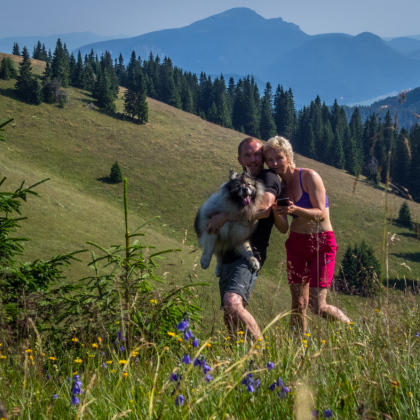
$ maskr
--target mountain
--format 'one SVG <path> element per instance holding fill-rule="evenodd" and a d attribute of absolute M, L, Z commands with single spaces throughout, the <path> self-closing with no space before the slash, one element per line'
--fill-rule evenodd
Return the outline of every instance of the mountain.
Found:
<path fill-rule="evenodd" d="M 326 34 L 311 36 L 305 33 L 295 24 L 285 22 L 281 18 L 266 19 L 248 8 L 235 8 L 199 21 L 182 28 L 158 31 L 132 38 L 107 41 L 86 45 L 80 49 L 83 55 L 93 50 L 99 55 L 108 50 L 115 59 L 121 52 L 127 64 L 132 51 L 144 58 L 151 52 L 155 55 L 170 57 L 176 66 L 197 73 L 204 71 L 208 74 L 231 74 L 244 75 L 251 74 L 263 81 L 270 81 L 272 85 L 282 84 L 286 88 L 292 87 L 297 104 L 307 103 L 318 95 L 328 103 L 332 103 L 336 97 L 341 104 L 357 102 L 377 97 L 393 90 L 398 91 L 420 85 L 420 61 L 409 58 L 398 52 L 386 42 L 374 34 L 364 33 L 354 36 L 343 34 Z"/>
<path fill-rule="evenodd" d="M 96 42 L 105 41 L 124 37 L 124 35 L 108 36 L 97 35 L 91 32 L 76 32 L 74 33 L 70 33 L 47 36 L 30 36 L 20 37 L 10 36 L 6 38 L 0 39 L 0 51 L 6 53 L 11 53 L 14 42 L 17 42 L 21 49 L 25 46 L 27 47 L 30 53 L 32 53 L 34 45 L 36 45 L 38 41 L 45 44 L 47 50 L 50 49 L 53 53 L 58 38 L 60 38 L 63 43 L 65 43 L 69 51 L 74 50 L 84 45 Z"/>
<path fill-rule="evenodd" d="M 295 97 L 306 103 L 315 98 L 317 94 L 328 103 L 332 103 L 336 99 L 342 104 L 354 102 L 378 96 L 384 92 L 397 91 L 418 86 L 420 82 L 420 62 L 402 56 L 386 45 L 380 37 L 370 33 L 363 33 L 356 36 L 351 36 L 343 34 L 330 34 L 315 36 L 308 42 L 289 52 L 265 69 L 261 78 L 292 87 Z"/>
<path fill-rule="evenodd" d="M 403 55 L 410 57 L 410 53 L 420 50 L 420 40 L 408 37 L 398 37 L 386 42 L 387 46 L 388 45 L 396 51 Z"/>
<path fill-rule="evenodd" d="M 92 49 L 99 55 L 107 50 L 116 58 L 121 52 L 127 63 L 133 50 L 142 57 L 147 57 L 150 51 L 155 55 L 170 57 L 176 66 L 198 73 L 204 71 L 209 74 L 232 73 L 240 75 L 252 74 L 256 75 L 269 64 L 273 62 L 280 56 L 309 40 L 310 36 L 301 31 L 297 25 L 285 22 L 281 18 L 271 19 L 265 19 L 250 9 L 244 8 L 235 8 L 219 14 L 196 22 L 183 28 L 158 31 L 127 39 L 102 42 L 86 45 L 81 50 L 82 56 Z"/>

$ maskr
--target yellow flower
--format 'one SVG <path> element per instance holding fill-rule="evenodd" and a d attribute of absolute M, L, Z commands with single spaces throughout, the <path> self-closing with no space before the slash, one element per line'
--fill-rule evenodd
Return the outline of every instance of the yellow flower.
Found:
<path fill-rule="evenodd" d="M 44 357 L 45 355 L 45 353 L 43 353 L 40 355 Z"/>
<path fill-rule="evenodd" d="M 26 351 L 25 349 L 25 353 L 32 353 L 32 350 L 31 349 L 27 349 Z"/>
<path fill-rule="evenodd" d="M 33 360 L 33 356 L 31 354 L 29 357 L 30 360 Z"/>
<path fill-rule="evenodd" d="M 6 359 L 7 357 L 8 356 L 2 355 L 0 355 L 0 359 Z"/>
<path fill-rule="evenodd" d="M 93 343 L 92 346 L 92 348 L 98 348 L 98 344 L 97 343 Z"/>
<path fill-rule="evenodd" d="M 207 347 L 211 347 L 211 344 L 209 343 L 206 344 Z"/>
<path fill-rule="evenodd" d="M 303 341 L 301 342 L 306 344 L 308 342 L 305 340 L 301 340 Z"/>
<path fill-rule="evenodd" d="M 177 340 L 177 341 L 182 342 L 183 341 L 182 338 L 179 337 Z"/>
<path fill-rule="evenodd" d="M 230 338 L 229 336 L 225 338 L 225 340 L 229 340 L 231 337 Z"/>
<path fill-rule="evenodd" d="M 267 335 L 264 336 L 266 340 L 268 339 Z"/>
<path fill-rule="evenodd" d="M 84 361 L 83 360 L 79 358 L 76 358 L 74 362 L 80 364 Z"/>
<path fill-rule="evenodd" d="M 308 347 L 305 343 L 304 347 L 307 348 Z"/>
<path fill-rule="evenodd" d="M 102 339 L 99 337 L 97 338 L 98 342 L 102 342 Z"/>
<path fill-rule="evenodd" d="M 116 372 L 116 370 L 112 370 L 109 372 L 114 373 Z"/>
<path fill-rule="evenodd" d="M 85 347 L 85 344 L 81 344 L 82 347 Z"/>
<path fill-rule="evenodd" d="M 168 332 L 167 334 L 172 337 L 174 337 L 176 334 L 173 332 Z"/>
<path fill-rule="evenodd" d="M 276 327 L 277 331 L 279 328 L 280 327 Z"/>
<path fill-rule="evenodd" d="M 308 337 L 312 336 L 311 335 L 310 333 L 305 333 L 304 335 Z"/>
<path fill-rule="evenodd" d="M 121 322 L 118 321 L 116 321 L 116 325 L 117 325 Z"/>
<path fill-rule="evenodd" d="M 74 342 L 78 342 L 79 341 L 78 338 L 74 337 L 75 338 L 72 338 L 73 343 Z"/>
<path fill-rule="evenodd" d="M 259 349 L 260 349 L 260 346 L 254 346 Z"/>
<path fill-rule="evenodd" d="M 350 328 L 349 326 L 349 330 L 352 330 L 351 326 Z"/>
<path fill-rule="evenodd" d="M 110 365 L 114 362 L 111 360 L 110 361 L 106 361 L 106 364 Z"/>
<path fill-rule="evenodd" d="M 244 340 L 240 339 L 242 340 L 239 340 L 240 343 L 244 343 Z"/>
<path fill-rule="evenodd" d="M 169 349 L 168 345 L 167 347 L 166 345 L 164 348 L 165 351 L 168 351 Z"/>
<path fill-rule="evenodd" d="M 153 299 L 152 299 L 149 301 L 153 304 L 157 304 L 157 300 Z"/>
<path fill-rule="evenodd" d="M 408 396 L 412 398 L 413 398 L 413 396 L 412 392 L 408 392 Z"/>
<path fill-rule="evenodd" d="M 120 359 L 119 364 L 124 365 L 128 362 L 125 360 L 121 360 Z"/>
<path fill-rule="evenodd" d="M 134 400 L 131 400 L 128 402 L 133 403 L 134 403 Z"/>
<path fill-rule="evenodd" d="M 135 357 L 140 353 L 137 351 L 133 351 L 132 354 L 133 357 Z"/>
<path fill-rule="evenodd" d="M 123 373 L 124 377 L 128 377 L 128 373 L 126 372 Z"/>
<path fill-rule="evenodd" d="M 414 368 L 414 365 L 410 365 L 411 368 Z"/>
<path fill-rule="evenodd" d="M 53 361 L 57 360 L 56 357 L 49 357 L 49 359 Z"/>
<path fill-rule="evenodd" d="M 321 343 L 324 344 L 327 342 L 325 340 L 321 340 Z"/>
<path fill-rule="evenodd" d="M 74 372 L 73 372 L 72 376 L 73 374 L 73 376 L 78 374 L 78 371 Z"/>
<path fill-rule="evenodd" d="M 354 323 L 353 322 L 349 322 L 349 325 L 354 325 Z"/>
<path fill-rule="evenodd" d="M 226 343 L 225 343 L 224 342 L 225 346 L 229 345 Z"/>
<path fill-rule="evenodd" d="M 245 333 L 243 331 L 239 331 L 238 333 L 239 335 L 243 335 Z"/>
<path fill-rule="evenodd" d="M 94 354 L 90 354 L 89 357 L 94 358 L 96 356 Z"/>
<path fill-rule="evenodd" d="M 192 345 L 190 344 L 187 346 L 190 348 L 192 348 Z"/>
<path fill-rule="evenodd" d="M 379 309 L 375 309 L 376 313 L 377 312 L 381 311 Z"/>
<path fill-rule="evenodd" d="M 258 341 L 262 341 L 262 340 L 261 336 L 259 339 L 258 337 Z"/>

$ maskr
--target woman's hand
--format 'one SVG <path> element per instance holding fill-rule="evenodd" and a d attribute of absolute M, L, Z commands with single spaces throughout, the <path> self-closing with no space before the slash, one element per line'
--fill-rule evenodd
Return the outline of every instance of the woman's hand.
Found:
<path fill-rule="evenodd" d="M 275 204 L 274 202 L 272 209 L 275 214 L 282 215 L 290 215 L 295 213 L 295 211 L 297 208 L 292 201 L 289 200 L 287 206 L 278 206 L 275 201 Z"/>

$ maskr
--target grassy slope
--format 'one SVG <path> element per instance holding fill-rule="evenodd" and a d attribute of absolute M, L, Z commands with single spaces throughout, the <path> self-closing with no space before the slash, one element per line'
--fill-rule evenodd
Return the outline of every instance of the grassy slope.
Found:
<path fill-rule="evenodd" d="M 244 135 L 220 127 L 156 101 L 148 99 L 150 123 L 142 126 L 118 119 L 114 116 L 85 106 L 92 100 L 88 93 L 72 88 L 68 89 L 70 103 L 63 109 L 49 105 L 34 106 L 21 103 L 14 96 L 14 81 L 0 81 L 0 117 L 15 116 L 16 122 L 7 130 L 8 142 L 1 146 L 2 174 L 9 176 L 15 186 L 22 179 L 33 182 L 49 176 L 52 180 L 38 188 L 44 199 L 32 199 L 24 212 L 34 223 L 23 222 L 24 234 L 35 239 L 27 245 L 25 258 L 32 259 L 86 247 L 85 241 L 89 240 L 106 245 L 113 243 L 123 234 L 122 187 L 101 182 L 99 178 L 106 177 L 113 162 L 118 159 L 125 176 L 129 178 L 129 194 L 132 228 L 147 218 L 161 214 L 161 219 L 150 228 L 144 243 L 157 244 L 160 249 L 178 247 L 187 229 L 187 247 L 181 259 L 176 255 L 161 267 L 177 282 L 195 280 L 192 276 L 197 272 L 199 279 L 212 282 L 212 292 L 207 292 L 202 305 L 218 307 L 217 289 L 211 269 L 205 272 L 193 265 L 198 263 L 200 252 L 188 254 L 197 245 L 193 229 L 193 220 L 198 206 L 227 179 L 229 168 L 238 168 L 235 148 Z M 382 242 L 384 193 L 360 180 L 353 194 L 354 178 L 344 172 L 297 155 L 298 166 L 315 168 L 323 177 L 331 205 L 332 219 L 339 245 L 339 261 L 348 243 L 358 242 L 363 238 L 373 245 L 378 256 Z M 284 236 L 274 231 L 266 265 L 253 297 L 262 313 L 267 307 L 286 309 L 289 303 L 284 271 Z M 394 271 L 401 277 L 418 278 L 420 270 L 418 251 L 419 243 L 408 230 L 392 226 L 399 240 L 390 249 L 389 261 L 392 278 Z M 390 206 L 395 216 L 403 200 L 391 195 Z M 347 303 L 350 312 L 354 311 L 359 298 L 338 297 Z M 71 277 L 85 275 L 86 269 L 79 263 L 71 271 Z M 410 206 L 415 220 L 420 220 L 420 205 L 411 202 Z M 118 110 L 122 110 L 121 94 L 117 102 Z M 406 262 L 411 268 L 412 272 L 399 264 Z"/>

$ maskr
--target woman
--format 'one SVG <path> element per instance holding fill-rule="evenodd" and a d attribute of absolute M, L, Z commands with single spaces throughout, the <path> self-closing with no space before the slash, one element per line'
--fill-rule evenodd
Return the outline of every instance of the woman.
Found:
<path fill-rule="evenodd" d="M 287 215 L 291 215 L 293 219 L 290 228 L 290 235 L 286 242 L 288 280 L 292 296 L 292 315 L 291 324 L 300 326 L 306 333 L 306 311 L 308 304 L 312 312 L 325 318 L 337 319 L 346 322 L 350 322 L 349 318 L 339 309 L 326 303 L 326 298 L 333 276 L 337 246 L 330 220 L 328 200 L 323 182 L 319 174 L 308 168 L 296 168 L 290 142 L 283 137 L 277 136 L 268 140 L 264 147 L 264 156 L 268 167 L 276 172 L 282 180 L 282 197 L 289 199 L 288 204 L 284 206 L 273 205 L 273 211 L 276 227 L 284 234 L 284 227 Z"/>

